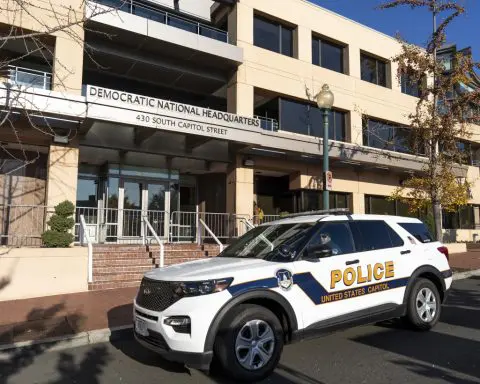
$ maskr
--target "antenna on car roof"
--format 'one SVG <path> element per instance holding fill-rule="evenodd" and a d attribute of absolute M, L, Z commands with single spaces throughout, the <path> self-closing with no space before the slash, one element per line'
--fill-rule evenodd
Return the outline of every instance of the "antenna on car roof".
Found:
<path fill-rule="evenodd" d="M 346 208 L 338 208 L 336 209 L 320 210 L 297 213 L 284 216 L 283 215 L 280 219 L 297 217 L 304 216 L 325 215 L 325 214 L 330 215 L 351 215 L 350 209 Z"/>

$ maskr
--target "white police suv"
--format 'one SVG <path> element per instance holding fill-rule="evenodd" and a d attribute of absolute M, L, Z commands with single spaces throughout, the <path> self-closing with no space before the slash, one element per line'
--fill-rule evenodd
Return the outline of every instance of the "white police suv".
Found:
<path fill-rule="evenodd" d="M 161 354 L 169 360 L 182 362 L 193 368 L 208 369 L 213 357 L 228 375 L 238 380 L 255 381 L 266 377 L 277 365 L 284 345 L 344 328 L 395 318 L 404 318 L 417 330 L 428 330 L 436 324 L 452 281 L 447 249 L 432 239 L 424 224 L 418 219 L 392 216 L 352 215 L 344 211 L 332 210 L 292 216 L 254 228 L 225 249 L 218 257 L 153 270 L 145 274 L 134 303 L 134 331 L 136 339 L 144 346 Z"/>

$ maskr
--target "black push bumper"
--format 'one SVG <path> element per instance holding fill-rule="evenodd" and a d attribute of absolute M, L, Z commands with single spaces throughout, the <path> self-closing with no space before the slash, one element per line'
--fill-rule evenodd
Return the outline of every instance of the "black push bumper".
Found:
<path fill-rule="evenodd" d="M 208 370 L 210 366 L 213 356 L 213 352 L 194 353 L 175 351 L 170 349 L 168 345 L 160 334 L 149 330 L 150 335 L 147 337 L 140 335 L 134 331 L 135 339 L 143 346 L 161 355 L 166 360 L 174 362 L 182 363 L 191 368 L 202 370 Z"/>

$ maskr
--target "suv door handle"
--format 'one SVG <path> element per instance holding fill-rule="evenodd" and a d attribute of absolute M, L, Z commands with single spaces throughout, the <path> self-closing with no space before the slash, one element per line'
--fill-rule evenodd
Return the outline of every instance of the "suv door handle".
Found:
<path fill-rule="evenodd" d="M 357 258 L 356 260 L 346 261 L 345 265 L 346 264 L 347 265 L 358 264 L 359 262 L 359 261 Z"/>
<path fill-rule="evenodd" d="M 402 255 L 411 253 L 411 250 L 403 250 L 405 251 L 401 251 L 400 254 Z"/>

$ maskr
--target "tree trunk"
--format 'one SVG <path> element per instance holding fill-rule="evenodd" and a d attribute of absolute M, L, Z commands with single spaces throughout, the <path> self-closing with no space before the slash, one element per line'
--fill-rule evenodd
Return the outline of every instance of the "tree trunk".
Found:
<path fill-rule="evenodd" d="M 440 202 L 436 201 L 434 201 L 432 205 L 433 205 L 433 213 L 435 229 L 435 234 L 436 240 L 442 242 L 442 212 Z"/>

